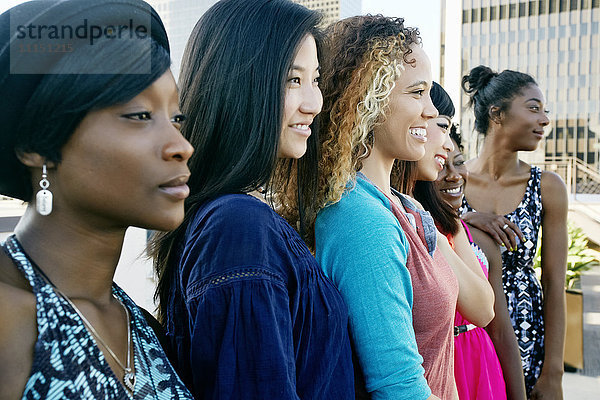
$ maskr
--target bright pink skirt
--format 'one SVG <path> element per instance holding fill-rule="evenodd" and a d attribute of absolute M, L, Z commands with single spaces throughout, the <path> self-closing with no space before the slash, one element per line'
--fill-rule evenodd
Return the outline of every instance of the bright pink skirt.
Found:
<path fill-rule="evenodd" d="M 455 342 L 455 350 L 454 354 L 455 364 L 454 370 L 456 383 L 460 400 L 507 400 L 505 384 L 500 363 L 490 337 L 483 328 L 478 327 L 460 334 L 454 338 Z M 455 325 L 470 324 L 457 311 Z"/>

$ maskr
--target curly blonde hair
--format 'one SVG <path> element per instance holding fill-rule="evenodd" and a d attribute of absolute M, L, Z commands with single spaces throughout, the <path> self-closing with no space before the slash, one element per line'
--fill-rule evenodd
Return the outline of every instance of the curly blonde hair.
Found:
<path fill-rule="evenodd" d="M 368 15 L 348 18 L 338 22 L 327 28 L 325 42 L 325 56 L 322 60 L 321 88 L 324 100 L 321 116 L 320 134 L 321 152 L 319 168 L 319 186 L 315 208 L 313 215 L 322 207 L 340 200 L 345 190 L 354 182 L 356 173 L 362 166 L 362 160 L 370 154 L 373 141 L 373 128 L 385 120 L 385 111 L 389 103 L 389 98 L 398 77 L 404 68 L 404 64 L 415 62 L 409 57 L 411 44 L 421 44 L 418 29 L 405 27 L 403 18 L 391 18 L 380 15 Z"/>

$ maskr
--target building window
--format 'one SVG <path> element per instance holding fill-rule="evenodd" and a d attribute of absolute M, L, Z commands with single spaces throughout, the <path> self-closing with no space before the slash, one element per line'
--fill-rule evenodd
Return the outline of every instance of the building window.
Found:
<path fill-rule="evenodd" d="M 504 3 L 504 5 L 500 5 L 499 19 L 502 20 L 507 18 L 507 7 Z"/>
<path fill-rule="evenodd" d="M 519 42 L 523 43 L 526 39 L 526 32 L 528 31 L 523 30 L 519 30 Z"/>
<path fill-rule="evenodd" d="M 577 25 L 573 24 L 571 24 L 570 27 L 570 36 L 575 37 L 577 36 Z"/>
<path fill-rule="evenodd" d="M 471 11 L 471 21 L 472 23 L 479 22 L 479 9 L 475 8 L 474 7 Z"/>
<path fill-rule="evenodd" d="M 463 12 L 462 19 L 462 23 L 464 24 L 469 23 L 469 14 L 468 10 L 464 9 Z"/>
<path fill-rule="evenodd" d="M 559 0 L 559 12 L 563 12 L 567 11 L 567 0 Z"/>
<path fill-rule="evenodd" d="M 549 14 L 556 13 L 557 9 L 557 1 L 559 0 L 549 0 Z"/>
<path fill-rule="evenodd" d="M 515 18 L 516 16 L 516 10 L 517 4 L 510 4 L 509 7 L 509 19 Z"/>
<path fill-rule="evenodd" d="M 590 1 L 588 0 L 581 0 L 581 9 L 589 9 L 590 5 Z"/>
<path fill-rule="evenodd" d="M 546 14 L 547 12 L 547 0 L 539 0 L 538 3 L 539 8 L 538 9 L 539 13 L 538 13 L 539 15 Z"/>
<path fill-rule="evenodd" d="M 590 164 L 594 164 L 596 160 L 595 159 L 595 153 L 593 152 L 588 152 L 587 155 L 588 153 L 587 163 Z"/>
<path fill-rule="evenodd" d="M 523 3 L 519 3 L 519 17 L 522 17 L 526 16 L 526 3 L 522 2 Z"/>
<path fill-rule="evenodd" d="M 496 20 L 498 17 L 497 12 L 498 14 L 498 7 L 496 6 L 491 6 L 490 9 L 490 21 Z"/>
<path fill-rule="evenodd" d="M 560 26 L 559 27 L 559 37 L 562 38 L 566 37 L 567 36 L 566 31 L 566 26 L 562 25 Z"/>
<path fill-rule="evenodd" d="M 481 8 L 481 22 L 484 22 L 488 20 L 488 8 Z"/>
<path fill-rule="evenodd" d="M 529 16 L 537 15 L 536 14 L 536 5 L 537 5 L 535 1 L 529 1 Z M 538 14 L 539 16 L 539 13 Z"/>
<path fill-rule="evenodd" d="M 582 0 L 570 0 L 570 11 L 573 11 L 578 9 L 578 2 Z"/>

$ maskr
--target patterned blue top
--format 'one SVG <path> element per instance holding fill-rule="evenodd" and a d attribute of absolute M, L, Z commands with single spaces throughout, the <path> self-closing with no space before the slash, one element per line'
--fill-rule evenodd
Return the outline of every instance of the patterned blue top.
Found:
<path fill-rule="evenodd" d="M 23 394 L 23 399 L 128 399 L 132 398 L 121 382 L 113 372 L 100 349 L 77 313 L 69 303 L 55 292 L 53 288 L 33 267 L 14 235 L 8 238 L 2 247 L 30 283 L 36 299 L 38 335 L 34 350 L 32 370 Z M 134 362 L 136 379 L 133 398 L 149 400 L 193 399 L 174 371 L 153 332 L 146 322 L 143 315 L 132 300 L 114 283 L 113 292 L 117 297 L 129 310 L 131 317 L 131 330 L 134 352 Z"/>
<path fill-rule="evenodd" d="M 174 275 L 170 301 L 167 306 L 167 333 L 176 361 L 175 368 L 198 399 L 275 399 L 354 400 L 353 372 L 348 331 L 348 313 L 346 305 L 335 286 L 327 279 L 298 233 L 280 216 L 266 204 L 247 194 L 227 194 L 203 203 L 195 212 L 185 234 Z"/>
<path fill-rule="evenodd" d="M 524 196 L 515 210 L 504 216 L 516 224 L 524 235 L 524 241 L 519 241 L 515 251 L 510 251 L 502 247 L 503 279 L 503 285 L 509 313 L 520 350 L 527 393 L 531 392 L 541 372 L 544 358 L 544 340 L 543 293 L 541 285 L 533 268 L 533 264 L 536 253 L 538 240 L 542 219 L 541 177 L 542 171 L 537 167 L 531 167 L 530 176 Z M 462 212 L 476 211 L 468 204 L 466 196 L 463 200 Z"/>

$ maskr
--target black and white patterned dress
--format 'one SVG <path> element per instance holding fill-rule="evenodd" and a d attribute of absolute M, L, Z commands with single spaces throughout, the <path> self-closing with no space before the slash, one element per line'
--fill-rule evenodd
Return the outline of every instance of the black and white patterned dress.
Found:
<path fill-rule="evenodd" d="M 35 345 L 31 373 L 24 390 L 22 399 L 43 399 L 47 400 L 62 399 L 107 399 L 180 400 L 193 398 L 174 371 L 156 337 L 136 305 L 117 285 L 113 284 L 113 292 L 130 311 L 136 380 L 132 397 L 113 372 L 101 351 L 79 316 L 70 304 L 55 292 L 54 288 L 33 267 L 13 234 L 2 245 L 3 249 L 11 258 L 17 267 L 26 277 L 36 298 L 36 307 L 38 336 Z"/>
<path fill-rule="evenodd" d="M 516 251 L 503 250 L 502 256 L 503 266 L 503 284 L 510 317 L 517 339 L 520 350 L 527 392 L 528 396 L 534 386 L 541 372 L 544 356 L 544 339 L 543 300 L 542 289 L 533 268 L 533 262 L 535 258 L 542 215 L 541 182 L 541 170 L 536 167 L 532 167 L 525 194 L 520 203 L 514 211 L 504 216 L 519 227 L 526 240 L 518 243 Z M 475 211 L 464 197 L 461 212 Z"/>

